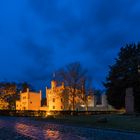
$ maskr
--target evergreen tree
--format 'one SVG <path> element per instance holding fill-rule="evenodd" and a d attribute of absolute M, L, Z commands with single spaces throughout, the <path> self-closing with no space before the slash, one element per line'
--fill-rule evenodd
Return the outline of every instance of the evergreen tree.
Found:
<path fill-rule="evenodd" d="M 126 88 L 131 87 L 132 87 L 134 91 L 135 105 L 135 109 L 140 112 L 140 103 L 139 105 L 140 99 L 140 69 L 139 71 L 140 65 L 140 44 L 130 44 L 123 47 L 121 48 L 117 58 L 116 57 L 115 62 L 113 65 L 109 66 L 110 68 L 109 73 L 106 79 L 106 82 L 104 82 L 104 86 L 106 87 L 108 102 L 116 108 L 119 109 L 124 107 L 125 105 L 125 92 Z"/>

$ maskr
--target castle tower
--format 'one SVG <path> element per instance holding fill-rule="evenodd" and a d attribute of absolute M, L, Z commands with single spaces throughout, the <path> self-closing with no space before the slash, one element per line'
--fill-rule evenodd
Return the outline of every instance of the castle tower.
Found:
<path fill-rule="evenodd" d="M 52 89 L 56 88 L 57 84 L 58 83 L 54 80 L 52 80 L 51 83 L 51 87 Z"/>
<path fill-rule="evenodd" d="M 26 98 L 30 98 L 29 91 L 30 93 L 30 89 L 28 87 L 27 89 L 26 93 L 27 91 L 27 95 L 28 97 Z"/>
<path fill-rule="evenodd" d="M 49 102 L 48 95 L 47 89 L 48 89 L 46 85 L 46 97 L 47 107 Z"/>
<path fill-rule="evenodd" d="M 40 97 L 40 102 L 42 99 L 42 91 L 41 90 L 39 91 Z"/>
<path fill-rule="evenodd" d="M 27 93 L 29 93 L 29 88 L 27 88 Z"/>
<path fill-rule="evenodd" d="M 64 90 L 65 85 L 63 81 L 62 83 L 62 87 Z"/>
<path fill-rule="evenodd" d="M 55 79 L 55 73 L 53 73 L 53 78 L 51 82 L 51 87 L 52 89 L 56 88 L 57 84 L 56 80 Z"/>

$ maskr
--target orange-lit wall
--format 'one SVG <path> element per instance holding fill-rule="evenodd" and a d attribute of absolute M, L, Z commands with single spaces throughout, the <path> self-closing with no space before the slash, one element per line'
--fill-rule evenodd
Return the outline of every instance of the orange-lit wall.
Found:
<path fill-rule="evenodd" d="M 39 93 L 34 92 L 30 92 L 28 89 L 27 92 L 23 93 L 20 94 L 20 100 L 18 101 L 16 101 L 16 109 L 19 110 L 43 110 L 48 111 L 55 110 L 59 111 L 64 110 L 73 110 L 73 100 L 72 95 L 73 89 L 71 89 L 67 86 L 66 88 L 63 82 L 62 85 L 60 85 L 58 86 L 56 81 L 52 80 L 54 81 L 51 81 L 51 88 L 47 89 L 46 87 L 46 94 L 47 106 L 41 107 L 41 92 Z M 87 109 L 86 106 L 88 103 L 88 107 L 92 110 L 96 103 L 94 96 L 87 96 L 87 101 L 86 105 L 82 98 L 83 96 L 82 91 L 76 89 L 76 93 L 74 98 L 75 106 L 75 110 L 80 110 L 82 111 Z"/>
<path fill-rule="evenodd" d="M 32 92 L 26 91 L 28 92 L 22 93 L 20 95 L 20 100 L 18 101 L 16 101 L 16 110 L 39 110 L 41 106 L 41 91 L 40 93 Z"/>
<path fill-rule="evenodd" d="M 70 90 L 69 92 L 68 87 L 65 87 L 63 82 L 61 86 L 57 86 L 57 85 L 56 81 L 52 81 L 51 84 L 51 88 L 49 89 L 46 88 L 46 92 L 47 102 L 48 110 L 72 110 L 72 96 L 68 96 L 70 95 Z M 81 110 L 85 110 L 85 108 L 83 109 L 82 105 L 84 104 L 82 99 L 81 94 L 79 90 L 76 90 L 76 96 L 74 100 L 75 100 L 75 109 Z"/>
<path fill-rule="evenodd" d="M 66 99 L 66 95 L 64 95 L 64 85 L 60 86 L 57 86 L 57 85 L 56 81 L 52 81 L 51 83 L 51 87 L 50 89 L 46 89 L 46 93 L 47 101 L 48 110 L 66 110 L 67 106 L 67 103 L 65 103 L 69 101 Z"/>

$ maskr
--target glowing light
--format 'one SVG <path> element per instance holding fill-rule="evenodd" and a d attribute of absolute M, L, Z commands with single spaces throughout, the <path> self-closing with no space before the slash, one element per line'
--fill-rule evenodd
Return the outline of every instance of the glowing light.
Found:
<path fill-rule="evenodd" d="M 81 104 L 81 107 L 85 107 L 84 103 L 82 106 Z"/>
<path fill-rule="evenodd" d="M 47 116 L 51 115 L 51 113 L 49 112 L 47 112 Z"/>

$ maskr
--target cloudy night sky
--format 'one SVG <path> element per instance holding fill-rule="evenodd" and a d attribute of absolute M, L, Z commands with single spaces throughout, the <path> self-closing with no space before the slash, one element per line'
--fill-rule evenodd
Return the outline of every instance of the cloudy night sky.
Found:
<path fill-rule="evenodd" d="M 69 63 L 77 61 L 81 62 L 82 65 L 87 68 L 93 79 L 93 85 L 97 88 L 103 88 L 102 84 L 108 72 L 108 65 L 113 64 L 115 58 L 121 47 L 128 43 L 136 42 L 140 41 L 140 0 L 1 0 L 0 3 L 0 71 L 0 81 L 16 81 L 20 82 L 27 81 L 29 82 L 38 89 L 49 84 L 53 72 Z"/>

